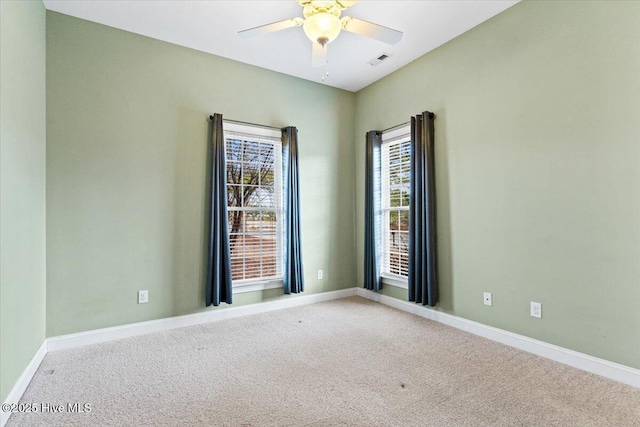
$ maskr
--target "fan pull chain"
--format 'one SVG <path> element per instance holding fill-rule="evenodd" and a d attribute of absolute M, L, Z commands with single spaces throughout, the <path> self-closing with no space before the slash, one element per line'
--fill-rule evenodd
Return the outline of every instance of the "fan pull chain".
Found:
<path fill-rule="evenodd" d="M 329 76 L 329 71 L 327 70 L 327 66 L 328 60 L 323 67 L 323 71 L 325 71 L 321 79 L 323 83 Z"/>

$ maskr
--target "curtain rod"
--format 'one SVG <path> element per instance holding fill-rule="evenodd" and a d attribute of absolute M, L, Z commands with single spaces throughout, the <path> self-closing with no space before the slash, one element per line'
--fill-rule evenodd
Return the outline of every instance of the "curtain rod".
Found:
<path fill-rule="evenodd" d="M 388 132 L 396 129 L 410 124 L 411 122 L 412 121 L 408 121 L 403 123 L 402 123 L 383 130 L 380 132 Z M 432 118 L 436 118 L 436 116 L 434 113 L 430 112 L 428 112 L 429 117 Z"/>
<path fill-rule="evenodd" d="M 228 119 L 223 118 L 223 121 L 233 123 L 245 125 L 255 127 L 266 128 L 280 131 L 283 129 L 277 127 L 264 125 L 253 123 Z M 210 120 L 213 120 L 213 115 L 210 115 Z"/>
<path fill-rule="evenodd" d="M 408 121 L 391 127 L 383 130 L 380 132 L 388 132 L 405 126 L 410 124 L 412 122 Z"/>

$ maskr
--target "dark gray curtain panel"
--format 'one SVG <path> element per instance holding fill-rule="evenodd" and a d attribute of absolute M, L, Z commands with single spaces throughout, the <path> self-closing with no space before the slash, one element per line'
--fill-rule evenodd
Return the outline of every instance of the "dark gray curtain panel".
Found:
<path fill-rule="evenodd" d="M 298 159 L 298 130 L 294 127 L 287 127 L 282 130 L 282 143 L 283 159 L 282 163 L 283 175 L 284 234 L 283 245 L 283 285 L 285 294 L 304 292 L 304 278 L 301 243 L 299 172 Z"/>
<path fill-rule="evenodd" d="M 378 131 L 368 131 L 366 135 L 365 195 L 365 235 L 364 258 L 364 288 L 378 292 L 382 287 L 379 262 L 380 258 L 381 238 L 380 234 L 381 220 L 381 202 L 380 198 L 381 180 L 381 146 L 382 132 Z"/>
<path fill-rule="evenodd" d="M 207 281 L 206 286 L 206 305 L 218 306 L 221 302 L 232 303 L 232 281 L 230 255 L 229 238 L 227 223 L 228 218 L 227 211 L 226 164 L 222 114 L 213 114 L 212 119 L 212 131 L 211 148 L 212 162 L 211 166 L 210 215 L 210 226 Z"/>
<path fill-rule="evenodd" d="M 424 305 L 435 306 L 438 300 L 438 285 L 436 243 L 436 211 L 434 141 L 434 123 L 435 115 L 430 112 L 425 112 L 411 118 L 411 170 L 410 193 L 409 238 L 409 258 L 408 291 L 409 301 L 413 301 Z"/>

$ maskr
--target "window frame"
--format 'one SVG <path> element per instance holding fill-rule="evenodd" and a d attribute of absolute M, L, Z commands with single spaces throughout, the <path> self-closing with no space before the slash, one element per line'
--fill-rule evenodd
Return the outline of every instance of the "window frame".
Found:
<path fill-rule="evenodd" d="M 274 152 L 274 185 L 276 193 L 276 202 L 279 206 L 274 209 L 276 213 L 276 276 L 232 280 L 232 290 L 233 294 L 280 288 L 283 286 L 283 259 L 282 255 L 284 231 L 283 214 L 284 213 L 282 179 L 282 134 L 280 130 L 265 127 L 226 121 L 223 121 L 225 158 L 227 154 L 227 139 L 231 137 L 273 143 L 276 148 Z M 250 211 L 256 208 L 231 208 L 227 201 L 227 208 L 228 212 L 235 210 Z"/>
<path fill-rule="evenodd" d="M 385 146 L 392 144 L 399 144 L 411 141 L 411 128 L 410 124 L 406 124 L 386 132 L 382 132 L 381 151 L 381 186 L 380 190 L 381 210 L 382 222 L 381 220 L 380 230 L 382 237 L 380 241 L 381 246 L 379 251 L 380 255 L 379 264 L 380 262 L 381 279 L 383 284 L 389 285 L 405 289 L 408 289 L 408 277 L 388 272 L 385 269 L 387 262 L 385 249 L 387 245 L 386 242 L 388 231 L 388 221 L 384 212 L 390 211 L 391 207 L 385 207 L 385 193 L 388 189 L 385 184 L 385 173 L 384 154 Z M 405 210 L 409 213 L 409 207 L 407 206 Z"/>

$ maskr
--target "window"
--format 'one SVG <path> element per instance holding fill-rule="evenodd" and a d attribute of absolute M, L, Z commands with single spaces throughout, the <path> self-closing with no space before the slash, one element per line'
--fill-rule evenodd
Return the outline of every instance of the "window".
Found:
<path fill-rule="evenodd" d="M 406 280 L 408 276 L 409 249 L 408 244 L 409 216 L 410 176 L 410 158 L 411 154 L 410 135 L 410 126 L 405 126 L 390 132 L 383 133 L 381 150 L 382 176 L 381 200 L 382 204 L 382 253 L 381 272 L 385 283 L 395 285 L 406 286 Z"/>
<path fill-rule="evenodd" d="M 282 159 L 281 136 L 279 131 L 224 122 L 227 171 L 228 222 L 232 276 L 234 287 L 248 287 L 245 291 L 270 288 L 262 285 L 274 281 L 275 287 L 282 277 L 282 259 L 281 254 L 282 236 L 281 157 Z"/>

